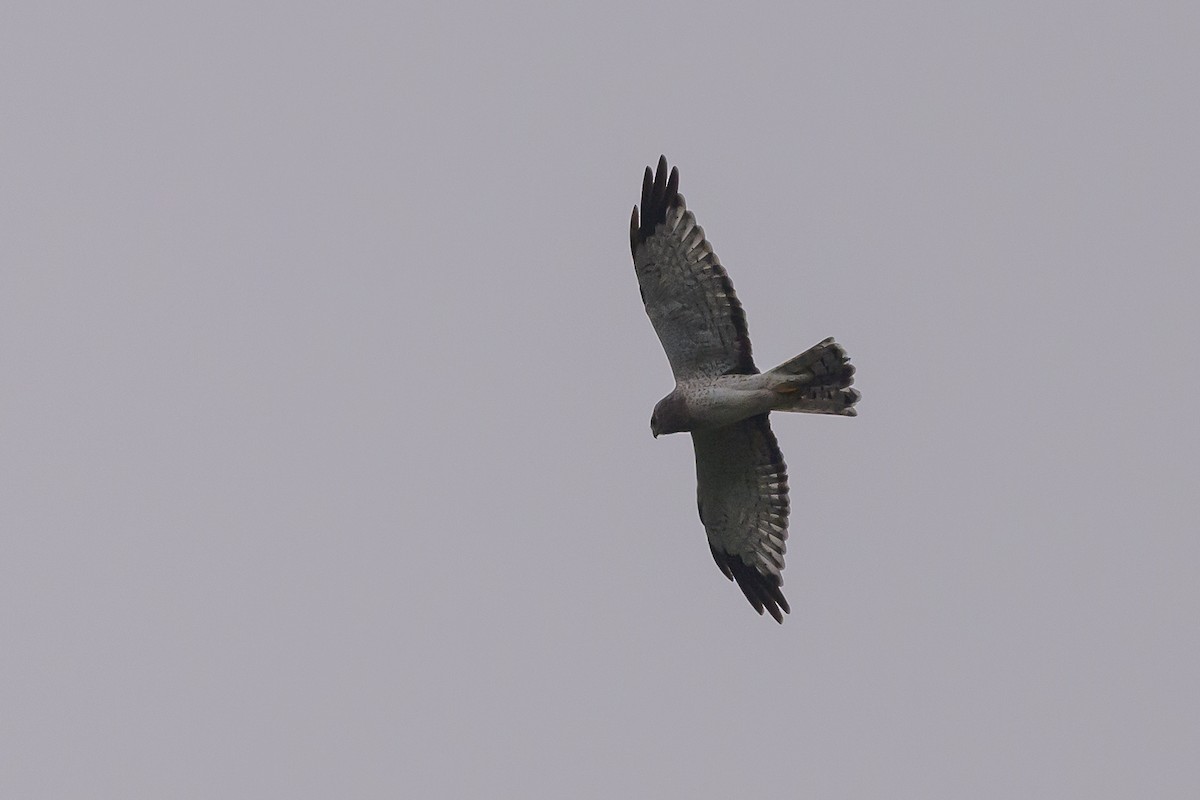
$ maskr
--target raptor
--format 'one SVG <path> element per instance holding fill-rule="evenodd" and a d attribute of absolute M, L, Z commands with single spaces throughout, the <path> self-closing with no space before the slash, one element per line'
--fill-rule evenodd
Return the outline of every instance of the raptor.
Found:
<path fill-rule="evenodd" d="M 765 611 L 780 623 L 790 608 L 781 590 L 789 510 L 787 469 L 769 422 L 769 412 L 778 411 L 854 416 L 859 394 L 853 387 L 854 369 L 841 345 L 829 338 L 763 374 L 754 365 L 745 315 L 728 276 L 678 190 L 679 172 L 660 157 L 656 171 L 645 169 L 640 206 L 634 206 L 629 234 L 634 264 L 645 309 L 665 351 L 675 379 L 675 389 L 656 404 L 650 423 L 653 435 L 690 432 L 696 457 L 698 509 L 713 557 L 722 573 L 736 583 L 760 616 Z"/>

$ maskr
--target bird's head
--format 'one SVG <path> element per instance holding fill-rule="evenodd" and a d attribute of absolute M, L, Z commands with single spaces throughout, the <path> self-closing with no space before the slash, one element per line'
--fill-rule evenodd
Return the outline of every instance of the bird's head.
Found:
<path fill-rule="evenodd" d="M 656 405 L 651 418 L 651 431 L 654 437 L 688 430 L 686 411 L 680 398 L 673 393 L 659 401 Z"/>

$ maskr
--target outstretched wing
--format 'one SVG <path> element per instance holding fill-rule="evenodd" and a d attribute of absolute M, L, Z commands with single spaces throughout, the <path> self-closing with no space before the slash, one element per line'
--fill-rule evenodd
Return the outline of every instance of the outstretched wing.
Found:
<path fill-rule="evenodd" d="M 655 175 L 647 166 L 642 191 L 640 220 L 638 206 L 633 209 L 630 236 L 635 269 L 646 310 L 666 352 L 676 380 L 704 376 L 757 373 L 743 311 L 727 275 L 678 191 L 678 170 L 672 168 L 668 179 L 666 157 L 660 157 Z"/>
<path fill-rule="evenodd" d="M 723 573 L 737 584 L 755 609 L 761 614 L 766 610 L 779 622 L 790 609 L 781 591 L 789 506 L 786 467 L 765 413 L 725 427 L 692 432 L 697 465 L 699 514 L 706 530 L 713 557 Z"/>

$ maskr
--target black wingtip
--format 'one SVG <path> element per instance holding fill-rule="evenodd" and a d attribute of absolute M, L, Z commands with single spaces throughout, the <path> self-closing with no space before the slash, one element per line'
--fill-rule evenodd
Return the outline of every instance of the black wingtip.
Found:
<path fill-rule="evenodd" d="M 630 235 L 631 253 L 636 256 L 637 240 L 639 221 L 638 207 L 634 205 L 632 212 L 630 227 Z"/>
<path fill-rule="evenodd" d="M 647 166 L 644 173 L 640 207 L 639 225 L 635 233 L 631 233 L 631 245 L 636 258 L 637 247 L 654 233 L 655 227 L 666 221 L 667 211 L 683 202 L 678 192 L 679 177 L 678 168 L 669 168 L 665 156 L 660 156 L 656 169 Z"/>
<path fill-rule="evenodd" d="M 790 614 L 790 607 L 781 590 L 781 581 L 777 576 L 767 575 L 746 563 L 738 556 L 719 551 L 710 544 L 710 550 L 721 572 L 737 585 L 754 609 L 760 614 L 769 613 L 778 623 L 782 624 L 784 614 Z"/>
<path fill-rule="evenodd" d="M 652 189 L 654 181 L 654 175 L 650 167 L 647 166 L 644 173 L 642 190 L 640 203 L 643 215 L 646 215 L 646 209 L 650 206 L 652 197 Z"/>
<path fill-rule="evenodd" d="M 653 194 L 656 199 L 664 198 L 667 183 L 668 171 L 665 156 L 660 156 L 654 179 L 653 190 Z"/>

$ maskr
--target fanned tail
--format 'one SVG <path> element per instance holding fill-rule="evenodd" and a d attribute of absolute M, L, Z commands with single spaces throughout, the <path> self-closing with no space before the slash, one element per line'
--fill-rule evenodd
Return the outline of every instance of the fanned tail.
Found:
<path fill-rule="evenodd" d="M 855 406 L 861 394 L 852 387 L 855 370 L 843 348 L 831 337 L 766 373 L 769 387 L 778 399 L 772 410 L 856 416 Z"/>

